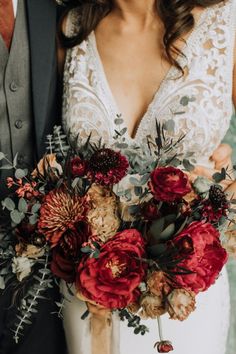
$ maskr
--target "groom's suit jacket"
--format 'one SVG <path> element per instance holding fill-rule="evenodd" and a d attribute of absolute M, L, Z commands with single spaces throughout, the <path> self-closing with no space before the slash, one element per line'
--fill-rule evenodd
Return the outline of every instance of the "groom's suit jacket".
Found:
<path fill-rule="evenodd" d="M 0 37 L 0 151 L 6 152 L 11 159 L 18 150 L 22 150 L 26 157 L 26 163 L 31 164 L 33 160 L 38 159 L 44 152 L 46 134 L 51 132 L 53 126 L 60 120 L 60 94 L 58 90 L 56 55 L 56 36 L 57 20 L 59 15 L 55 0 L 18 0 L 18 4 L 14 35 L 10 54 L 4 44 L 3 39 Z M 42 300 L 38 308 L 38 313 L 34 315 L 32 326 L 26 326 L 24 337 L 20 338 L 19 344 L 15 344 L 11 330 L 13 329 L 17 313 L 16 309 L 11 303 L 13 291 L 12 286 L 8 286 L 0 295 L 0 354 L 66 354 L 64 333 L 61 321 L 58 316 L 51 313 L 57 311 L 53 300 L 58 300 L 59 293 L 56 288 L 50 289 L 45 295 L 48 299 Z M 4 175 L 0 174 L 1 183 Z M 19 165 L 25 161 L 18 160 Z"/>

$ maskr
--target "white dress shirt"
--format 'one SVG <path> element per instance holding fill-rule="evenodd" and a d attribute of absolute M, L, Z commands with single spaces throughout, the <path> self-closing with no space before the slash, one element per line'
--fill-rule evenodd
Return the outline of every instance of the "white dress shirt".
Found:
<path fill-rule="evenodd" d="M 14 14 L 16 18 L 17 9 L 17 6 L 18 0 L 12 0 L 13 2 L 13 4 Z"/>

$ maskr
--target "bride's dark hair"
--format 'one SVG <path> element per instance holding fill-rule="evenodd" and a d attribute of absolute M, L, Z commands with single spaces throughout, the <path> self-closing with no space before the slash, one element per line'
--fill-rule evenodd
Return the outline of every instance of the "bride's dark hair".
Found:
<path fill-rule="evenodd" d="M 164 25 L 165 31 L 163 38 L 163 43 L 166 56 L 169 62 L 183 72 L 183 71 L 175 57 L 182 54 L 175 44 L 177 39 L 182 39 L 184 35 L 190 32 L 194 26 L 194 19 L 191 11 L 197 6 L 204 8 L 226 1 L 224 0 L 156 0 L 156 9 Z M 64 35 L 62 30 L 61 33 L 62 40 L 65 47 L 72 47 L 82 42 L 98 24 L 113 8 L 113 0 L 62 0 L 63 3 L 68 6 L 64 16 L 66 16 L 67 12 L 72 8 L 79 7 L 78 28 L 78 33 L 73 38 L 69 38 Z"/>

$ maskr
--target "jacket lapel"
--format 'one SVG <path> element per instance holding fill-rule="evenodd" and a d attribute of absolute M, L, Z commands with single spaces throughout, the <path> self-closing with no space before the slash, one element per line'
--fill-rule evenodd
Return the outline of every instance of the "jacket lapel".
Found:
<path fill-rule="evenodd" d="M 47 116 L 47 108 L 48 98 L 50 95 L 50 86 L 52 78 L 52 73 L 54 69 L 53 64 L 55 67 L 56 44 L 56 5 L 54 0 L 26 0 L 28 20 L 31 63 L 32 93 L 33 110 L 35 122 L 36 140 L 38 151 L 42 150 L 42 141 L 46 124 Z"/>

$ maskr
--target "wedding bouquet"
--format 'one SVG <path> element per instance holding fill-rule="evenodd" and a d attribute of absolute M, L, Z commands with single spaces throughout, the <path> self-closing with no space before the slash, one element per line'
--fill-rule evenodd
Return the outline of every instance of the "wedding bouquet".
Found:
<path fill-rule="evenodd" d="M 37 306 L 45 290 L 60 279 L 65 281 L 69 289 L 75 288 L 75 295 L 84 300 L 119 313 L 122 320 L 128 320 L 128 327 L 133 327 L 135 334 L 144 334 L 148 330 L 140 319 L 159 318 L 167 312 L 171 319 L 183 321 L 195 310 L 195 297 L 200 292 L 205 291 L 215 282 L 227 260 L 227 251 L 223 248 L 221 237 L 230 217 L 232 203 L 218 183 L 224 178 L 225 170 L 214 176 L 214 182 L 202 177 L 191 180 L 189 172 L 192 168 L 193 154 L 186 156 L 176 155 L 176 147 L 184 136 L 175 141 L 166 138 L 166 131 L 172 127 L 174 122 L 170 121 L 161 126 L 157 124 L 156 140 L 148 139 L 146 146 L 129 146 L 124 137 L 124 132 L 117 129 L 114 146 L 107 148 L 101 140 L 94 144 L 91 136 L 83 143 L 78 136 L 70 146 L 60 127 L 55 127 L 52 135 L 48 136 L 47 153 L 32 172 L 17 168 L 17 157 L 10 163 L 4 154 L 0 152 L 3 168 L 14 169 L 14 176 L 7 179 L 9 196 L 2 201 L 5 224 L 1 231 L 0 256 L 0 288 L 4 289 L 5 283 L 16 281 L 19 289 L 24 288 L 24 296 L 19 303 L 19 311 L 13 331 L 17 342 L 25 326 L 31 323 L 31 317 L 37 310 Z M 159 353 L 173 350 L 172 343 L 161 338 L 155 345 Z M 60 316 L 64 301 L 58 304 Z M 118 117 L 116 121 L 118 126 L 122 118 Z"/>

